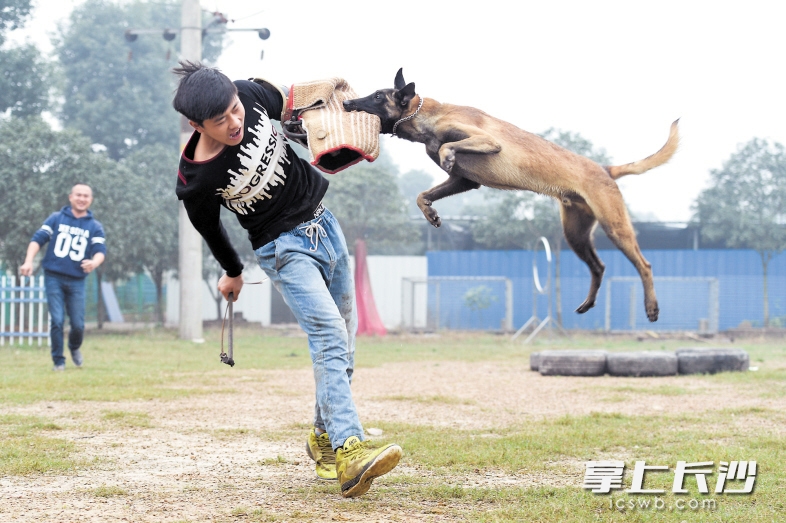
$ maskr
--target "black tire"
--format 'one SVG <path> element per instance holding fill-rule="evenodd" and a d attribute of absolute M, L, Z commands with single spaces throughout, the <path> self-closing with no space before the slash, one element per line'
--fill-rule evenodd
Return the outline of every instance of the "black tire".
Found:
<path fill-rule="evenodd" d="M 606 370 L 606 362 L 607 352 L 602 350 L 546 350 L 539 353 L 539 370 L 542 375 L 575 376 L 600 376 L 605 374 Z"/>
<path fill-rule="evenodd" d="M 746 351 L 742 349 L 720 348 L 681 348 L 676 351 L 678 362 L 678 370 L 680 374 L 713 374 L 718 372 L 741 371 L 747 371 L 750 365 L 749 356 Z"/>
<path fill-rule="evenodd" d="M 657 352 L 641 351 L 639 352 L 631 352 L 609 353 L 607 356 L 607 370 L 610 375 L 615 376 L 641 377 L 660 376 L 672 376 L 678 374 L 678 359 L 675 353 L 667 352 Z"/>
<path fill-rule="evenodd" d="M 530 370 L 533 371 L 537 371 L 539 370 L 539 366 L 540 352 L 534 352 L 530 354 Z"/>

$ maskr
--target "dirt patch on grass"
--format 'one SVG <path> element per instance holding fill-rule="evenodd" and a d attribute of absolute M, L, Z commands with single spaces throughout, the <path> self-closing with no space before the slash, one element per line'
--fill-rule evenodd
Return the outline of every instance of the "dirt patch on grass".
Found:
<path fill-rule="evenodd" d="M 70 473 L 0 477 L 0 522 L 88 522 L 361 521 L 439 522 L 463 520 L 455 509 L 460 500 L 448 506 L 432 499 L 404 501 L 395 493 L 411 483 L 449 487 L 478 488 L 521 486 L 581 486 L 580 463 L 572 475 L 559 466 L 553 474 L 507 474 L 478 468 L 474 473 L 444 476 L 422 469 L 405 458 L 394 472 L 377 480 L 368 495 L 354 500 L 341 499 L 336 485 L 317 481 L 303 448 L 313 411 L 314 385 L 308 369 L 262 371 L 237 369 L 231 378 L 215 378 L 217 394 L 170 400 L 115 402 L 46 402 L 23 406 L 0 406 L 0 414 L 36 415 L 60 428 L 47 435 L 67 440 L 76 445 L 79 458 L 93 465 Z M 535 419 L 600 412 L 629 414 L 698 413 L 720 409 L 740 409 L 740 421 L 748 408 L 784 410 L 786 403 L 749 384 L 734 386 L 702 377 L 636 378 L 576 378 L 539 376 L 522 363 L 417 362 L 357 369 L 353 389 L 360 414 L 367 427 L 387 422 L 489 431 L 519 425 Z"/>

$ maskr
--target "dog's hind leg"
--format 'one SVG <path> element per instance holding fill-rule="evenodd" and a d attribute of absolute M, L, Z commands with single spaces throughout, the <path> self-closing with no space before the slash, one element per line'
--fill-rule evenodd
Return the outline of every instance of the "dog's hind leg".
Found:
<path fill-rule="evenodd" d="M 616 189 L 605 191 L 603 197 L 596 201 L 588 201 L 597 219 L 609 238 L 614 244 L 631 262 L 637 270 L 643 283 L 645 312 L 650 322 L 658 321 L 659 309 L 654 287 L 651 265 L 644 257 L 639 248 L 631 221 L 627 213 L 621 193 Z"/>
<path fill-rule="evenodd" d="M 605 269 L 605 266 L 598 256 L 593 244 L 592 233 L 597 222 L 592 212 L 586 204 L 577 202 L 562 202 L 561 207 L 561 216 L 564 234 L 568 244 L 578 257 L 587 264 L 591 274 L 591 285 L 586 299 L 575 311 L 581 314 L 585 313 L 595 305 L 597 294 L 600 287 Z"/>
<path fill-rule="evenodd" d="M 419 194 L 417 198 L 417 204 L 426 218 L 433 226 L 438 227 L 441 225 L 441 220 L 436 210 L 432 208 L 432 203 L 443 198 L 470 190 L 479 188 L 480 184 L 458 176 L 449 176 L 447 180 L 432 188 Z"/>

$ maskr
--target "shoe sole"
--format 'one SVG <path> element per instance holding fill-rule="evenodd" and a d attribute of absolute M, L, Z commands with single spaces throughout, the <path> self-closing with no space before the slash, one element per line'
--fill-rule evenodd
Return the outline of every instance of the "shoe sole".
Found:
<path fill-rule="evenodd" d="M 361 474 L 357 483 L 346 491 L 342 491 L 342 496 L 348 498 L 356 497 L 364 494 L 369 490 L 374 479 L 388 473 L 397 466 L 402 456 L 402 451 L 401 447 L 397 445 L 393 445 L 381 453 L 377 457 Z"/>

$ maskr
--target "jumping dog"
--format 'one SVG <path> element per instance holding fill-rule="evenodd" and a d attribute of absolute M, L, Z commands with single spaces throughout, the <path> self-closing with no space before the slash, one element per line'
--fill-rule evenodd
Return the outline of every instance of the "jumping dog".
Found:
<path fill-rule="evenodd" d="M 414 83 L 405 83 L 401 68 L 395 77 L 393 89 L 381 89 L 365 97 L 342 102 L 346 111 L 365 111 L 381 118 L 381 133 L 394 135 L 407 140 L 425 144 L 427 155 L 448 174 L 448 180 L 418 195 L 417 203 L 427 220 L 436 227 L 441 226 L 441 219 L 432 204 L 440 199 L 483 186 L 506 190 L 527 190 L 553 197 L 559 201 L 564 235 L 571 249 L 588 265 L 592 278 L 588 296 L 575 312 L 584 313 L 594 306 L 605 268 L 593 245 L 592 232 L 599 222 L 607 235 L 635 266 L 643 283 L 646 314 L 651 322 L 657 321 L 659 312 L 650 263 L 642 255 L 616 179 L 629 174 L 640 174 L 666 163 L 678 149 L 678 120 L 672 123 L 667 141 L 659 151 L 642 160 L 618 166 L 603 166 L 475 108 L 445 104 L 416 94 Z"/>

